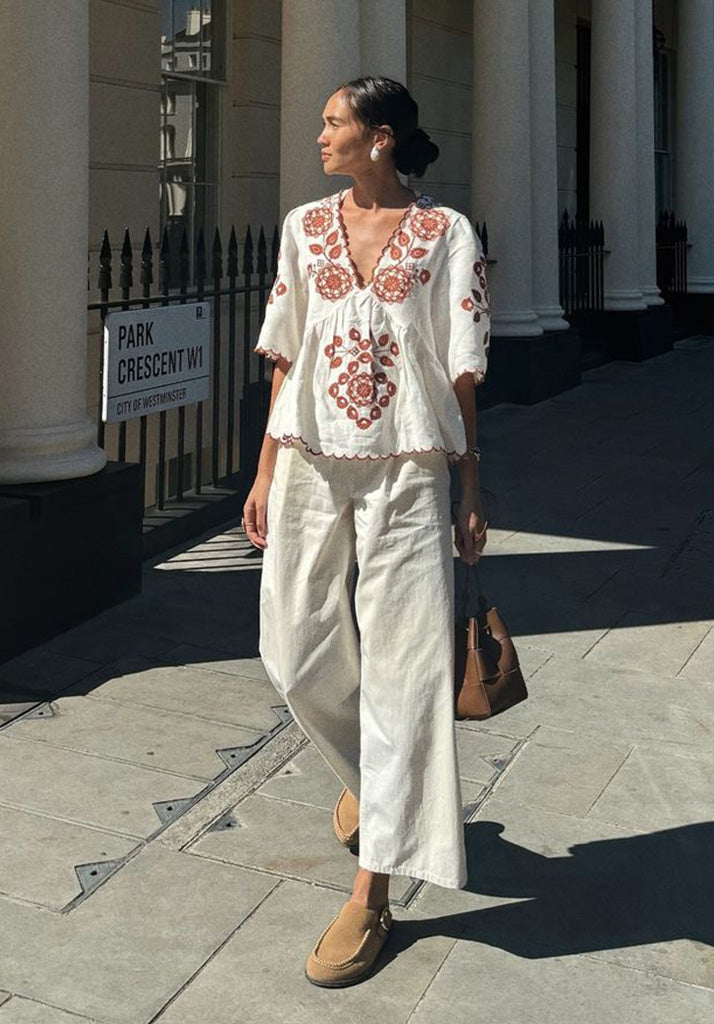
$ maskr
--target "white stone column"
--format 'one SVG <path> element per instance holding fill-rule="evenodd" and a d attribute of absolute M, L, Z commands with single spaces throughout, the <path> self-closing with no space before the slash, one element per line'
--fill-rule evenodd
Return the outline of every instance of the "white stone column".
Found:
<path fill-rule="evenodd" d="M 676 113 L 677 131 L 677 165 L 675 203 L 675 217 L 687 221 L 688 239 L 692 247 L 688 251 L 688 289 L 690 293 L 714 291 L 714 206 L 712 184 L 714 154 L 714 0 L 687 0 L 678 4 L 677 99 Z"/>
<path fill-rule="evenodd" d="M 656 225 L 655 194 L 654 136 L 653 34 L 652 29 L 653 8 L 652 0 L 635 0 L 635 27 L 637 80 L 636 84 L 637 100 L 637 129 L 640 279 L 640 286 L 646 303 L 651 306 L 664 304 L 656 283 Z"/>
<path fill-rule="evenodd" d="M 558 186 L 556 116 L 555 37 L 555 17 L 553 0 L 530 0 L 530 66 L 532 190 L 532 263 L 533 305 L 543 331 L 570 329 L 570 325 L 563 317 L 564 312 L 559 300 Z"/>
<path fill-rule="evenodd" d="M 493 310 L 493 334 L 513 336 L 542 335 L 542 328 L 533 309 L 531 236 L 532 226 L 531 116 L 529 42 L 529 0 L 491 0 L 473 3 L 472 198 L 472 220 L 486 219 L 489 233 L 489 254 L 499 261 L 489 269 L 489 287 Z"/>
<path fill-rule="evenodd" d="M 321 164 L 317 140 L 322 129 L 321 113 L 327 100 L 341 83 L 361 75 L 359 0 L 290 0 L 282 5 L 281 149 L 280 166 L 280 196 L 281 218 L 293 207 L 314 198 L 327 195 L 350 183 L 348 177 L 326 175 Z"/>
<path fill-rule="evenodd" d="M 382 0 L 360 0 L 360 21 L 361 75 L 390 77 L 407 86 L 407 78 L 406 0 L 391 0 L 387 3 Z"/>
<path fill-rule="evenodd" d="M 603 221 L 606 249 L 610 250 L 604 261 L 604 309 L 633 310 L 646 308 L 640 284 L 639 179 L 636 72 L 635 0 L 598 0 L 592 4 L 591 33 L 591 145 L 590 218 Z"/>
<path fill-rule="evenodd" d="M 0 149 L 0 222 L 2 226 L 0 269 L 3 297 L 0 325 L 0 483 L 11 484 L 74 478 L 93 474 L 106 464 L 106 455 L 96 444 L 96 427 L 86 414 L 88 175 L 88 0 L 63 0 L 61 11 L 49 12 L 46 0 L 0 0 L 0 99 L 2 134 Z"/>

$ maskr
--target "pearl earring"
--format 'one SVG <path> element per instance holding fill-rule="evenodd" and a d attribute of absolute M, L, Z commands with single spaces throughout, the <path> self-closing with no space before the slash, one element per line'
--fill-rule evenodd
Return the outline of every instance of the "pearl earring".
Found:
<path fill-rule="evenodd" d="M 380 154 L 378 147 L 376 145 L 371 148 L 370 154 L 370 159 L 374 162 L 378 161 Z"/>

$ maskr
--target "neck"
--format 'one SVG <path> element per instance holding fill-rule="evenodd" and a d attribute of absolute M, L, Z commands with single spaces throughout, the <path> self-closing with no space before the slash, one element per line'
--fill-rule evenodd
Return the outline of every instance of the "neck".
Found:
<path fill-rule="evenodd" d="M 400 208 L 414 201 L 417 197 L 415 191 L 402 184 L 395 174 L 388 177 L 378 177 L 372 173 L 363 175 L 353 175 L 353 183 L 351 191 L 352 201 L 354 205 L 364 209 L 378 210 L 382 208 Z"/>

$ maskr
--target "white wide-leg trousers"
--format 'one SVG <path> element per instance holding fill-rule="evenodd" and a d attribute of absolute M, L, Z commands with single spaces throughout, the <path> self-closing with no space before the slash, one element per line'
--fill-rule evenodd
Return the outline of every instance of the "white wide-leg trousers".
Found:
<path fill-rule="evenodd" d="M 269 678 L 292 712 L 295 720 L 339 778 L 360 800 L 359 865 L 371 871 L 410 876 L 455 889 L 466 884 L 466 862 L 453 700 L 454 578 L 448 463 L 443 452 L 426 452 L 379 459 L 333 459 L 310 454 L 300 447 L 278 447 L 267 512 L 267 545 L 263 554 L 260 602 L 260 654 Z M 356 560 L 359 569 L 354 590 L 355 626 L 351 602 Z"/>

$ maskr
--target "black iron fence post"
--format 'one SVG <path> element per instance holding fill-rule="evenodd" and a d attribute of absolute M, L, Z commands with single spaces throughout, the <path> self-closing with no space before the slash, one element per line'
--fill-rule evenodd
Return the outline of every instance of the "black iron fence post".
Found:
<path fill-rule="evenodd" d="M 221 302 L 222 248 L 218 228 L 215 229 L 212 257 L 212 270 L 214 303 L 213 314 L 213 375 L 212 416 L 212 479 L 213 487 L 217 486 L 220 478 L 219 465 L 219 446 L 221 395 Z"/>
<path fill-rule="evenodd" d="M 254 265 L 253 232 L 248 226 L 241 245 L 234 226 L 230 228 L 224 280 L 223 247 L 218 227 L 213 234 L 209 291 L 205 241 L 202 229 L 197 232 L 193 283 L 190 274 L 189 240 L 185 228 L 180 237 L 165 226 L 158 252 L 158 294 L 153 294 L 155 254 L 149 228 L 145 230 L 140 262 L 140 292 L 134 296 L 134 253 L 129 229 L 125 229 L 120 259 L 119 292 L 112 300 L 112 251 L 108 231 L 104 232 L 98 260 L 97 299 L 88 303 L 88 311 L 99 311 L 101 321 L 98 432 L 99 444 L 112 447 L 114 456 L 123 461 L 135 455 L 137 439 L 129 422 L 125 420 L 108 430 L 102 418 L 103 336 L 106 317 L 112 309 L 127 310 L 211 300 L 213 319 L 211 342 L 211 428 L 210 479 L 213 486 L 225 486 L 228 491 L 247 485 L 254 470 L 253 457 L 264 434 L 265 402 L 264 357 L 260 356 L 261 379 L 254 388 L 251 381 L 255 327 L 262 325 L 267 295 L 277 271 L 278 228 L 274 226 L 270 267 L 264 228 L 259 229 L 257 280 Z M 175 411 L 162 409 L 139 416 L 138 455 L 144 474 L 155 473 L 153 506 L 164 511 L 170 498 L 179 504 L 192 495 L 199 496 L 205 483 L 203 462 L 204 402 L 195 402 L 194 452 L 190 452 L 186 418 L 192 415 L 189 407 L 180 406 Z M 237 338 L 239 295 L 243 300 L 242 339 Z M 257 325 L 251 307 L 257 296 L 259 311 Z M 169 531 L 170 520 L 160 516 L 158 521 Z M 91 292 L 91 264 L 89 260 L 87 284 Z M 223 317 L 223 299 L 227 296 L 227 316 Z M 159 425 L 155 436 L 151 428 L 152 420 Z M 243 254 L 242 268 L 239 264 L 239 246 Z M 240 396 L 240 411 L 235 410 Z"/>

